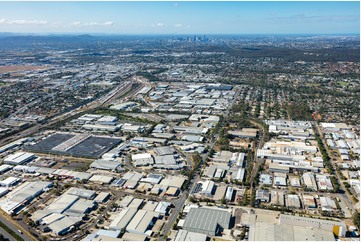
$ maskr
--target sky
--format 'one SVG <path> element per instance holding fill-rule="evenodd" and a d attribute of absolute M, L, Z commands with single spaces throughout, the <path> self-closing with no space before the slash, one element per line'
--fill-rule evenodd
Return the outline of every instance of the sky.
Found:
<path fill-rule="evenodd" d="M 360 5 L 358 1 L 347 2 L 343 1 L 321 2 L 223 2 L 154 2 L 150 1 L 144 2 L 4 2 L 0 1 L 0 32 L 47 33 L 95 33 L 118 34 L 360 34 Z"/>

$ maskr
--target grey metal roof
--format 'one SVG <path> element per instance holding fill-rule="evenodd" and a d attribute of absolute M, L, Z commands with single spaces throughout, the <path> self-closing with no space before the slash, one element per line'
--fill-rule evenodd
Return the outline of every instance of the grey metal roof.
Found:
<path fill-rule="evenodd" d="M 231 214 L 229 212 L 215 209 L 203 208 L 192 208 L 186 217 L 185 222 L 183 228 L 189 231 L 211 235 L 215 235 L 217 232 L 218 225 L 219 226 L 225 229 L 229 228 L 231 218 Z"/>

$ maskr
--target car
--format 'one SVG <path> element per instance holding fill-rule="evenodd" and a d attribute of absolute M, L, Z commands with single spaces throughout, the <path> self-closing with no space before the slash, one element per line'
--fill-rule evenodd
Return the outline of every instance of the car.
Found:
<path fill-rule="evenodd" d="M 22 231 L 20 230 L 17 231 L 21 234 L 22 234 Z"/>

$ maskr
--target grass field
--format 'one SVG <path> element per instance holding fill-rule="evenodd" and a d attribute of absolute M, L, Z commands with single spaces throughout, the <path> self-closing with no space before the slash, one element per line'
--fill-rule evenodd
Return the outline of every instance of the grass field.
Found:
<path fill-rule="evenodd" d="M 340 81 L 337 83 L 343 87 L 347 86 L 348 84 L 348 82 Z"/>

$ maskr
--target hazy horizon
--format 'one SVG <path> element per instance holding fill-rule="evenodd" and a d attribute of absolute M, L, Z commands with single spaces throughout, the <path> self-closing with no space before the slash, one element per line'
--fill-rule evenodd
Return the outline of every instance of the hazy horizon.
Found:
<path fill-rule="evenodd" d="M 0 32 L 43 34 L 101 34 L 124 35 L 152 35 L 215 34 L 219 35 L 258 34 L 294 34 L 312 34 L 327 35 L 360 34 L 360 3 L 356 1 L 345 2 L 341 1 L 323 2 L 0 2 Z"/>

